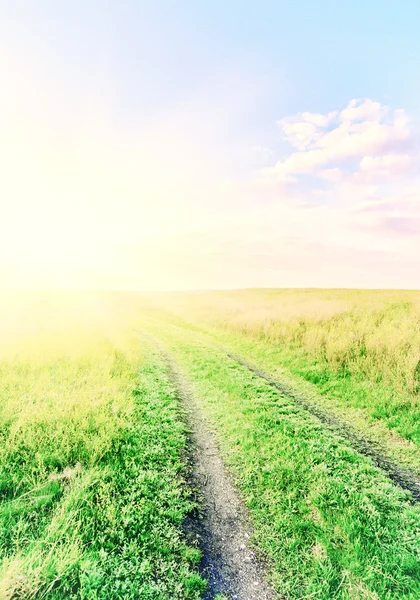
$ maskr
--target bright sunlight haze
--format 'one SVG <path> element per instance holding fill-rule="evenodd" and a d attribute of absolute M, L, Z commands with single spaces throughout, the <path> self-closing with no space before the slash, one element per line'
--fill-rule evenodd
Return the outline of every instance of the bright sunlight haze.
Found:
<path fill-rule="evenodd" d="M 258 6 L 216 2 L 211 4 L 154 2 L 100 3 L 3 3 L 0 7 L 0 281 L 3 286 L 127 289 L 197 289 L 254 287 L 419 287 L 420 223 L 420 191 L 418 130 L 419 56 L 420 44 L 414 24 L 420 21 L 420 4 L 408 1 L 403 12 L 395 4 L 356 1 L 351 7 L 301 1 L 301 12 L 285 3 L 267 1 Z"/>

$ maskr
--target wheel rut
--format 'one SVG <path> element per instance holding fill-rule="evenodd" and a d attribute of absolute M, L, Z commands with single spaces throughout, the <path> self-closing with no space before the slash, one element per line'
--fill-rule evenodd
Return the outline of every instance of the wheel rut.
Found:
<path fill-rule="evenodd" d="M 420 482 L 417 474 L 410 470 L 404 468 L 388 457 L 378 444 L 361 436 L 353 427 L 327 412 L 317 406 L 302 394 L 292 389 L 251 363 L 236 355 L 219 348 L 229 359 L 245 368 L 253 374 L 267 383 L 282 395 L 288 397 L 296 404 L 318 419 L 324 426 L 344 439 L 359 453 L 368 457 L 396 484 L 403 489 L 411 492 L 414 502 L 420 502 Z"/>
<path fill-rule="evenodd" d="M 217 341 L 201 340 L 204 345 L 223 355 L 229 360 L 245 368 L 255 376 L 265 381 L 282 395 L 288 397 L 297 405 L 319 420 L 326 428 L 349 443 L 352 448 L 361 454 L 370 458 L 377 467 L 382 470 L 387 477 L 402 489 L 411 492 L 412 501 L 416 503 L 420 502 L 420 478 L 418 473 L 400 464 L 389 456 L 386 450 L 377 442 L 363 435 L 349 423 L 324 410 L 304 394 L 291 387 L 242 357 L 235 354 L 217 343 Z M 181 326 L 174 326 L 178 329 L 182 330 Z M 208 335 L 205 331 L 199 333 Z"/>
<path fill-rule="evenodd" d="M 154 339 L 154 343 L 167 364 L 169 375 L 176 388 L 179 399 L 184 410 L 189 430 L 189 458 L 191 469 L 191 483 L 200 507 L 196 515 L 185 524 L 187 538 L 196 539 L 202 552 L 202 559 L 200 567 L 201 574 L 208 582 L 208 589 L 203 600 L 213 600 L 219 594 L 232 600 L 274 600 L 278 597 L 267 583 L 265 565 L 250 545 L 252 529 L 246 510 L 222 460 L 216 440 L 187 382 L 180 372 L 172 356 Z"/>

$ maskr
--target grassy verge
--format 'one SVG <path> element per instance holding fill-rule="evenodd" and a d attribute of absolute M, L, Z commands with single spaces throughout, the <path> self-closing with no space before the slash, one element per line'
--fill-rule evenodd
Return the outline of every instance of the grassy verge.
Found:
<path fill-rule="evenodd" d="M 359 455 L 332 434 L 325 431 L 317 421 L 239 365 L 226 360 L 224 355 L 197 342 L 189 332 L 174 334 L 167 328 L 159 335 L 164 338 L 194 386 L 195 392 L 219 437 L 224 456 L 233 471 L 255 526 L 255 542 L 269 559 L 273 583 L 281 596 L 296 600 L 304 598 L 352 600 L 368 598 L 377 600 L 406 599 L 414 600 L 420 597 L 420 508 L 409 503 L 410 496 L 392 485 L 388 479 L 365 458 Z"/>
<path fill-rule="evenodd" d="M 180 525 L 192 507 L 188 498 L 182 454 L 185 448 L 185 431 L 163 363 L 150 350 L 140 359 L 137 340 L 116 347 L 108 342 L 100 342 L 94 349 L 75 358 L 65 357 L 42 361 L 30 360 L 4 361 L 0 366 L 0 437 L 3 450 L 0 461 L 0 599 L 77 599 L 102 600 L 141 598 L 145 600 L 194 599 L 200 597 L 205 584 L 197 574 L 198 550 L 186 545 L 180 532 Z"/>
<path fill-rule="evenodd" d="M 252 338 L 243 334 L 212 328 L 208 328 L 210 338 L 228 350 L 241 356 L 294 389 L 304 394 L 309 401 L 348 423 L 363 435 L 379 444 L 390 457 L 402 466 L 410 469 L 420 475 L 420 446 L 416 438 L 412 440 L 403 435 L 404 430 L 393 426 L 394 418 L 381 418 L 374 406 L 379 406 L 382 414 L 386 407 L 395 414 L 396 408 L 392 403 L 393 392 L 383 386 L 375 385 L 370 382 L 341 377 L 329 372 L 322 381 L 313 376 L 316 368 L 302 351 Z M 416 421 L 416 410 L 405 411 L 408 416 L 410 431 L 419 427 Z M 400 414 L 398 418 L 400 424 L 404 417 Z"/>
<path fill-rule="evenodd" d="M 274 362 L 288 368 L 290 372 L 317 386 L 319 392 L 327 397 L 338 396 L 351 408 L 364 411 L 367 419 L 381 423 L 404 438 L 420 447 L 420 311 L 420 292 L 337 290 L 243 290 L 228 292 L 211 292 L 200 294 L 181 294 L 158 298 L 161 305 L 201 326 L 210 327 L 233 337 L 242 337 L 246 346 L 246 340 L 265 344 Z"/>
<path fill-rule="evenodd" d="M 396 432 L 403 438 L 420 447 L 420 409 L 417 393 L 413 394 L 406 389 L 397 389 L 390 384 L 383 381 L 377 381 L 349 371 L 333 369 L 322 356 L 315 356 L 308 353 L 297 344 L 291 345 L 281 344 L 272 340 L 257 338 L 238 332 L 236 336 L 237 340 L 241 340 L 238 346 L 243 349 L 260 348 L 257 352 L 259 359 L 264 358 L 265 364 L 270 366 L 270 370 L 279 366 L 287 368 L 290 373 L 316 386 L 319 393 L 326 398 L 340 398 L 346 407 L 364 411 L 366 418 L 372 422 L 384 423 L 387 428 Z M 235 335 L 234 331 L 227 336 L 231 340 Z"/>

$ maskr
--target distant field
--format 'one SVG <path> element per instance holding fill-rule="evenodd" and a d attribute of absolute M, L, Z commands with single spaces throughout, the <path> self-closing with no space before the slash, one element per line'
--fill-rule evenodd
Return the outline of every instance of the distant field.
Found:
<path fill-rule="evenodd" d="M 156 600 L 202 599 L 206 589 L 206 572 L 200 564 L 201 553 L 184 526 L 192 519 L 199 521 L 190 475 L 189 428 L 180 392 L 167 364 L 168 356 L 185 379 L 216 440 L 252 523 L 251 548 L 266 561 L 268 579 L 277 598 L 295 600 L 417 600 L 420 596 L 420 503 L 371 458 L 378 451 L 420 483 L 420 292 L 367 292 L 336 290 L 253 290 L 232 292 L 154 294 L 57 292 L 4 292 L 0 298 L 0 437 L 3 451 L 0 456 L 0 599 L 91 600 L 135 599 Z M 374 448 L 368 457 L 333 425 L 336 421 L 352 428 Z M 235 595 L 221 584 L 205 597 L 212 600 L 220 589 L 228 599 Z M 258 374 L 258 368 L 279 383 L 278 389 Z M 317 411 L 331 416 L 332 427 L 317 418 Z"/>
<path fill-rule="evenodd" d="M 271 352 L 273 364 L 285 366 L 293 373 L 317 385 L 322 394 L 335 394 L 343 398 L 348 405 L 365 410 L 368 418 L 379 420 L 408 440 L 420 446 L 420 292 L 387 291 L 327 290 L 248 290 L 244 291 L 181 294 L 157 297 L 157 301 L 194 323 L 241 335 L 243 340 L 254 340 L 262 343 Z"/>

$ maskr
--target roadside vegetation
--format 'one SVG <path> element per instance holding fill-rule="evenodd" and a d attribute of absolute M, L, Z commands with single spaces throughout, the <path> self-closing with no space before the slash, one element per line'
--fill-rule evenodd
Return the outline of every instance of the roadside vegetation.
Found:
<path fill-rule="evenodd" d="M 160 349 L 166 352 L 194 395 L 195 405 L 202 410 L 249 514 L 253 529 L 252 544 L 267 564 L 270 582 L 283 600 L 418 600 L 420 596 L 420 504 L 398 486 L 331 427 L 327 427 L 287 395 L 229 356 L 235 354 L 298 390 L 311 402 L 352 425 L 358 432 L 380 442 L 396 462 L 420 474 L 419 399 L 420 293 L 295 290 L 248 291 L 163 294 L 59 292 L 0 298 L 0 554 L 0 600 L 137 600 L 199 600 L 208 586 L 199 575 L 200 550 L 186 539 L 184 525 L 195 509 L 188 470 L 187 445 L 192 443 L 179 391 Z"/>
<path fill-rule="evenodd" d="M 181 525 L 192 509 L 183 459 L 186 441 L 185 430 L 173 389 L 160 358 L 149 346 L 140 347 L 138 338 L 120 329 L 117 341 L 89 328 L 76 332 L 70 329 L 58 348 L 51 346 L 51 339 L 32 356 L 4 357 L 0 365 L 0 435 L 2 451 L 0 459 L 0 596 L 2 600 L 117 599 L 180 600 L 200 598 L 206 583 L 197 575 L 198 549 L 187 545 L 181 532 Z M 23 352 L 32 347 L 28 339 Z"/>
<path fill-rule="evenodd" d="M 258 549 L 267 557 L 271 570 L 271 580 L 281 597 L 297 600 L 305 598 L 353 600 L 358 599 L 417 599 L 420 595 L 420 507 L 412 503 L 410 494 L 395 487 L 379 469 L 352 449 L 337 435 L 325 430 L 319 422 L 263 381 L 213 347 L 204 345 L 194 332 L 168 327 L 157 329 L 156 335 L 164 339 L 189 380 L 219 440 L 225 460 L 231 469 L 250 512 L 255 529 L 254 541 Z"/>
<path fill-rule="evenodd" d="M 252 341 L 261 343 L 253 354 L 265 354 L 265 364 L 274 368 L 285 367 L 292 374 L 316 385 L 318 391 L 326 397 L 339 397 L 348 407 L 364 411 L 367 419 L 383 423 L 406 440 L 420 447 L 420 293 L 399 291 L 319 290 L 245 290 L 245 291 L 178 294 L 156 297 L 157 302 L 203 328 L 226 334 L 223 338 L 239 346 L 238 340 L 241 335 L 243 349 L 250 348 Z"/>

